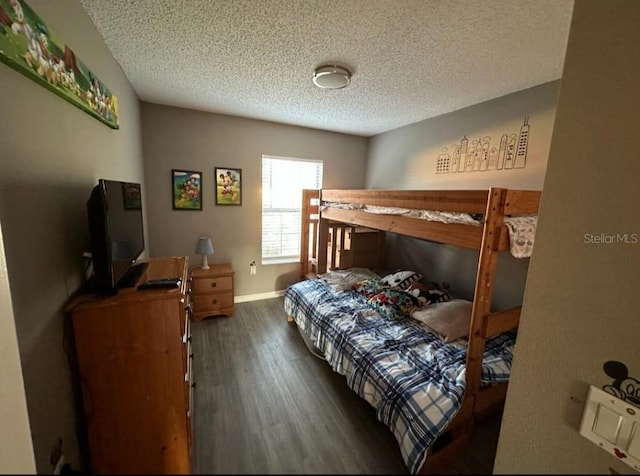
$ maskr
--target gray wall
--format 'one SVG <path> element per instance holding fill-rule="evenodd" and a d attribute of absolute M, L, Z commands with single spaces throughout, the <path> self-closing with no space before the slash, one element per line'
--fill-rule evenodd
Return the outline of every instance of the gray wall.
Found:
<path fill-rule="evenodd" d="M 76 0 L 47 1 L 30 0 L 29 5 L 40 15 L 57 38 L 67 43 L 84 63 L 104 82 L 119 99 L 121 130 L 113 130 L 38 84 L 5 65 L 0 63 L 0 136 L 0 213 L 11 293 L 36 463 L 38 472 L 50 472 L 49 455 L 58 437 L 62 437 L 67 460 L 77 468 L 80 460 L 76 432 L 78 424 L 71 373 L 63 347 L 63 307 L 67 299 L 79 286 L 83 261 L 81 255 L 89 247 L 85 200 L 99 177 L 144 182 L 138 100 L 120 67 L 113 58 L 88 16 Z M 6 404 L 2 394 L 0 405 Z"/>
<path fill-rule="evenodd" d="M 432 189 L 486 189 L 490 186 L 542 190 L 553 125 L 559 81 L 548 83 L 371 137 L 369 146 L 366 184 L 368 188 Z M 477 266 L 478 252 L 389 234 L 387 238 L 387 268 L 403 267 L 419 271 L 428 278 L 450 283 L 452 292 L 457 296 L 472 299 Z M 491 137 L 490 146 L 498 149 L 502 135 L 518 134 L 527 116 L 530 129 L 526 166 L 520 169 L 479 171 L 459 173 L 436 173 L 437 158 L 444 154 L 453 155 L 454 147 L 466 135 L 470 147 L 474 139 Z M 516 259 L 508 253 L 502 253 L 499 260 L 493 304 L 495 309 L 519 305 L 522 301 L 529 259 Z"/>
<path fill-rule="evenodd" d="M 614 381 L 602 371 L 604 361 L 617 360 L 626 363 L 630 376 L 640 380 L 639 342 L 640 328 L 636 299 L 640 285 L 640 243 L 631 243 L 589 244 L 584 234 L 640 234 L 638 203 L 640 100 L 638 89 L 640 74 L 640 2 L 633 0 L 620 1 L 578 0 L 575 4 L 564 68 L 535 245 L 530 267 L 516 351 L 495 464 L 496 473 L 609 473 L 611 468 L 626 474 L 637 473 L 577 433 L 589 383 L 601 387 Z"/>
<path fill-rule="evenodd" d="M 142 102 L 142 123 L 150 234 L 154 238 L 150 252 L 153 256 L 176 255 L 188 255 L 192 265 L 199 265 L 203 259 L 194 252 L 200 235 L 211 235 L 215 253 L 209 257 L 209 263 L 230 262 L 235 270 L 235 298 L 253 298 L 285 289 L 287 285 L 298 280 L 298 263 L 261 265 L 261 154 L 308 159 L 324 160 L 323 186 L 327 188 L 362 188 L 364 184 L 364 170 L 367 142 L 365 138 L 230 116 L 214 114 Z M 171 168 L 201 171 L 203 175 L 203 211 L 172 210 Z M 215 166 L 242 169 L 242 206 L 215 206 L 214 170 Z M 249 265 L 254 260 L 257 265 L 257 274 L 251 277 Z"/>
<path fill-rule="evenodd" d="M 31 438 L 22 371 L 20 363 L 14 317 L 11 300 L 5 256 L 2 238 L 2 231 L 0 226 L 0 377 L 2 381 L 0 388 L 0 427 L 5 431 L 0 431 L 0 473 L 6 474 L 27 473 L 35 473 L 35 463 Z"/>

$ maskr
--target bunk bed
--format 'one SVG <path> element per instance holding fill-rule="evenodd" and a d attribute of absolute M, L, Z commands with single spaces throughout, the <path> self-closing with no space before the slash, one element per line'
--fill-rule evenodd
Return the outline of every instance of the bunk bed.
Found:
<path fill-rule="evenodd" d="M 386 409 L 377 408 L 378 418 L 390 427 L 398 441 L 405 462 L 412 473 L 431 473 L 441 470 L 468 441 L 477 416 L 503 406 L 511 360 L 499 364 L 498 370 L 488 368 L 487 360 L 503 350 L 508 354 L 512 352 L 521 307 L 491 312 L 491 300 L 498 256 L 502 252 L 511 252 L 516 230 L 506 222 L 513 217 L 536 217 L 540 198 L 540 191 L 492 188 L 488 190 L 304 190 L 303 195 L 300 281 L 286 289 L 284 305 L 289 322 L 294 322 L 311 337 L 309 319 L 324 319 L 323 330 L 312 335 L 321 351 L 336 354 L 327 359 L 335 371 L 347 376 L 349 386 L 374 406 L 386 405 Z M 363 301 L 351 293 L 342 298 L 319 279 L 329 271 L 355 265 L 375 268 L 380 262 L 387 231 L 425 240 L 478 250 L 478 265 L 467 339 L 447 344 L 421 331 L 419 322 L 409 318 L 381 324 L 384 328 L 368 318 Z M 415 389 L 400 396 L 398 388 L 385 388 L 386 396 L 372 396 L 372 385 L 385 386 L 393 379 L 372 355 L 364 355 L 349 320 L 349 312 L 362 323 L 359 340 L 367 333 L 394 334 L 394 338 L 384 342 L 398 342 L 395 336 L 406 336 L 407 344 L 394 357 L 385 349 L 384 360 L 412 360 L 412 370 L 426 390 L 417 399 Z M 446 381 L 452 368 L 442 368 L 441 381 L 434 385 L 423 381 L 422 374 L 430 374 L 431 370 L 414 363 L 423 360 L 417 353 L 428 344 L 436 347 L 429 347 L 431 366 L 439 358 L 457 361 L 456 382 Z M 425 409 L 415 408 L 426 401 L 441 413 L 437 421 L 421 421 Z M 424 211 L 435 211 L 463 218 L 454 221 L 425 218 Z M 366 246 L 358 248 L 359 233 L 367 236 Z M 447 387 L 445 400 L 435 389 L 439 386 Z M 376 373 L 377 383 L 368 382 L 367 372 Z M 365 207 L 382 207 L 380 212 L 372 212 Z M 352 354 L 343 353 L 347 346 Z M 394 377 L 408 380 L 405 375 Z M 329 315 L 316 318 L 322 312 Z"/>

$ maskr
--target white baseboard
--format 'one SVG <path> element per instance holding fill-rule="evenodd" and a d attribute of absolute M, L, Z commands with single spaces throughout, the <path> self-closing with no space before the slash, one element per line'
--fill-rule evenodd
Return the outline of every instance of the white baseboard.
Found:
<path fill-rule="evenodd" d="M 253 301 L 268 299 L 283 296 L 285 291 L 284 289 L 279 291 L 275 291 L 271 292 L 254 294 L 239 296 L 234 296 L 234 303 L 237 303 Z"/>

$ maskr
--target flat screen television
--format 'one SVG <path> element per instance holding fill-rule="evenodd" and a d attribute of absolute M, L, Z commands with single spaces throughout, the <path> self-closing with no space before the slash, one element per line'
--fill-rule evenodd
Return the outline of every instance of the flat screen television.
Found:
<path fill-rule="evenodd" d="M 101 179 L 92 191 L 87 203 L 93 270 L 93 275 L 89 283 L 89 289 L 93 292 L 115 294 L 120 287 L 132 286 L 131 277 L 135 272 L 134 263 L 144 250 L 145 245 L 141 201 L 141 186 L 137 183 Z M 144 265 L 137 265 L 138 277 Z"/>

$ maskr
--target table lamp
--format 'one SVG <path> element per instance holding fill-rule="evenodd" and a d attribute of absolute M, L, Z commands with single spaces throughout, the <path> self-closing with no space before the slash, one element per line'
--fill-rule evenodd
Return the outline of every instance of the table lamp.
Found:
<path fill-rule="evenodd" d="M 197 245 L 196 252 L 198 254 L 203 255 L 202 269 L 209 269 L 207 257 L 208 254 L 213 254 L 214 250 L 211 238 L 207 237 L 200 237 Z"/>

